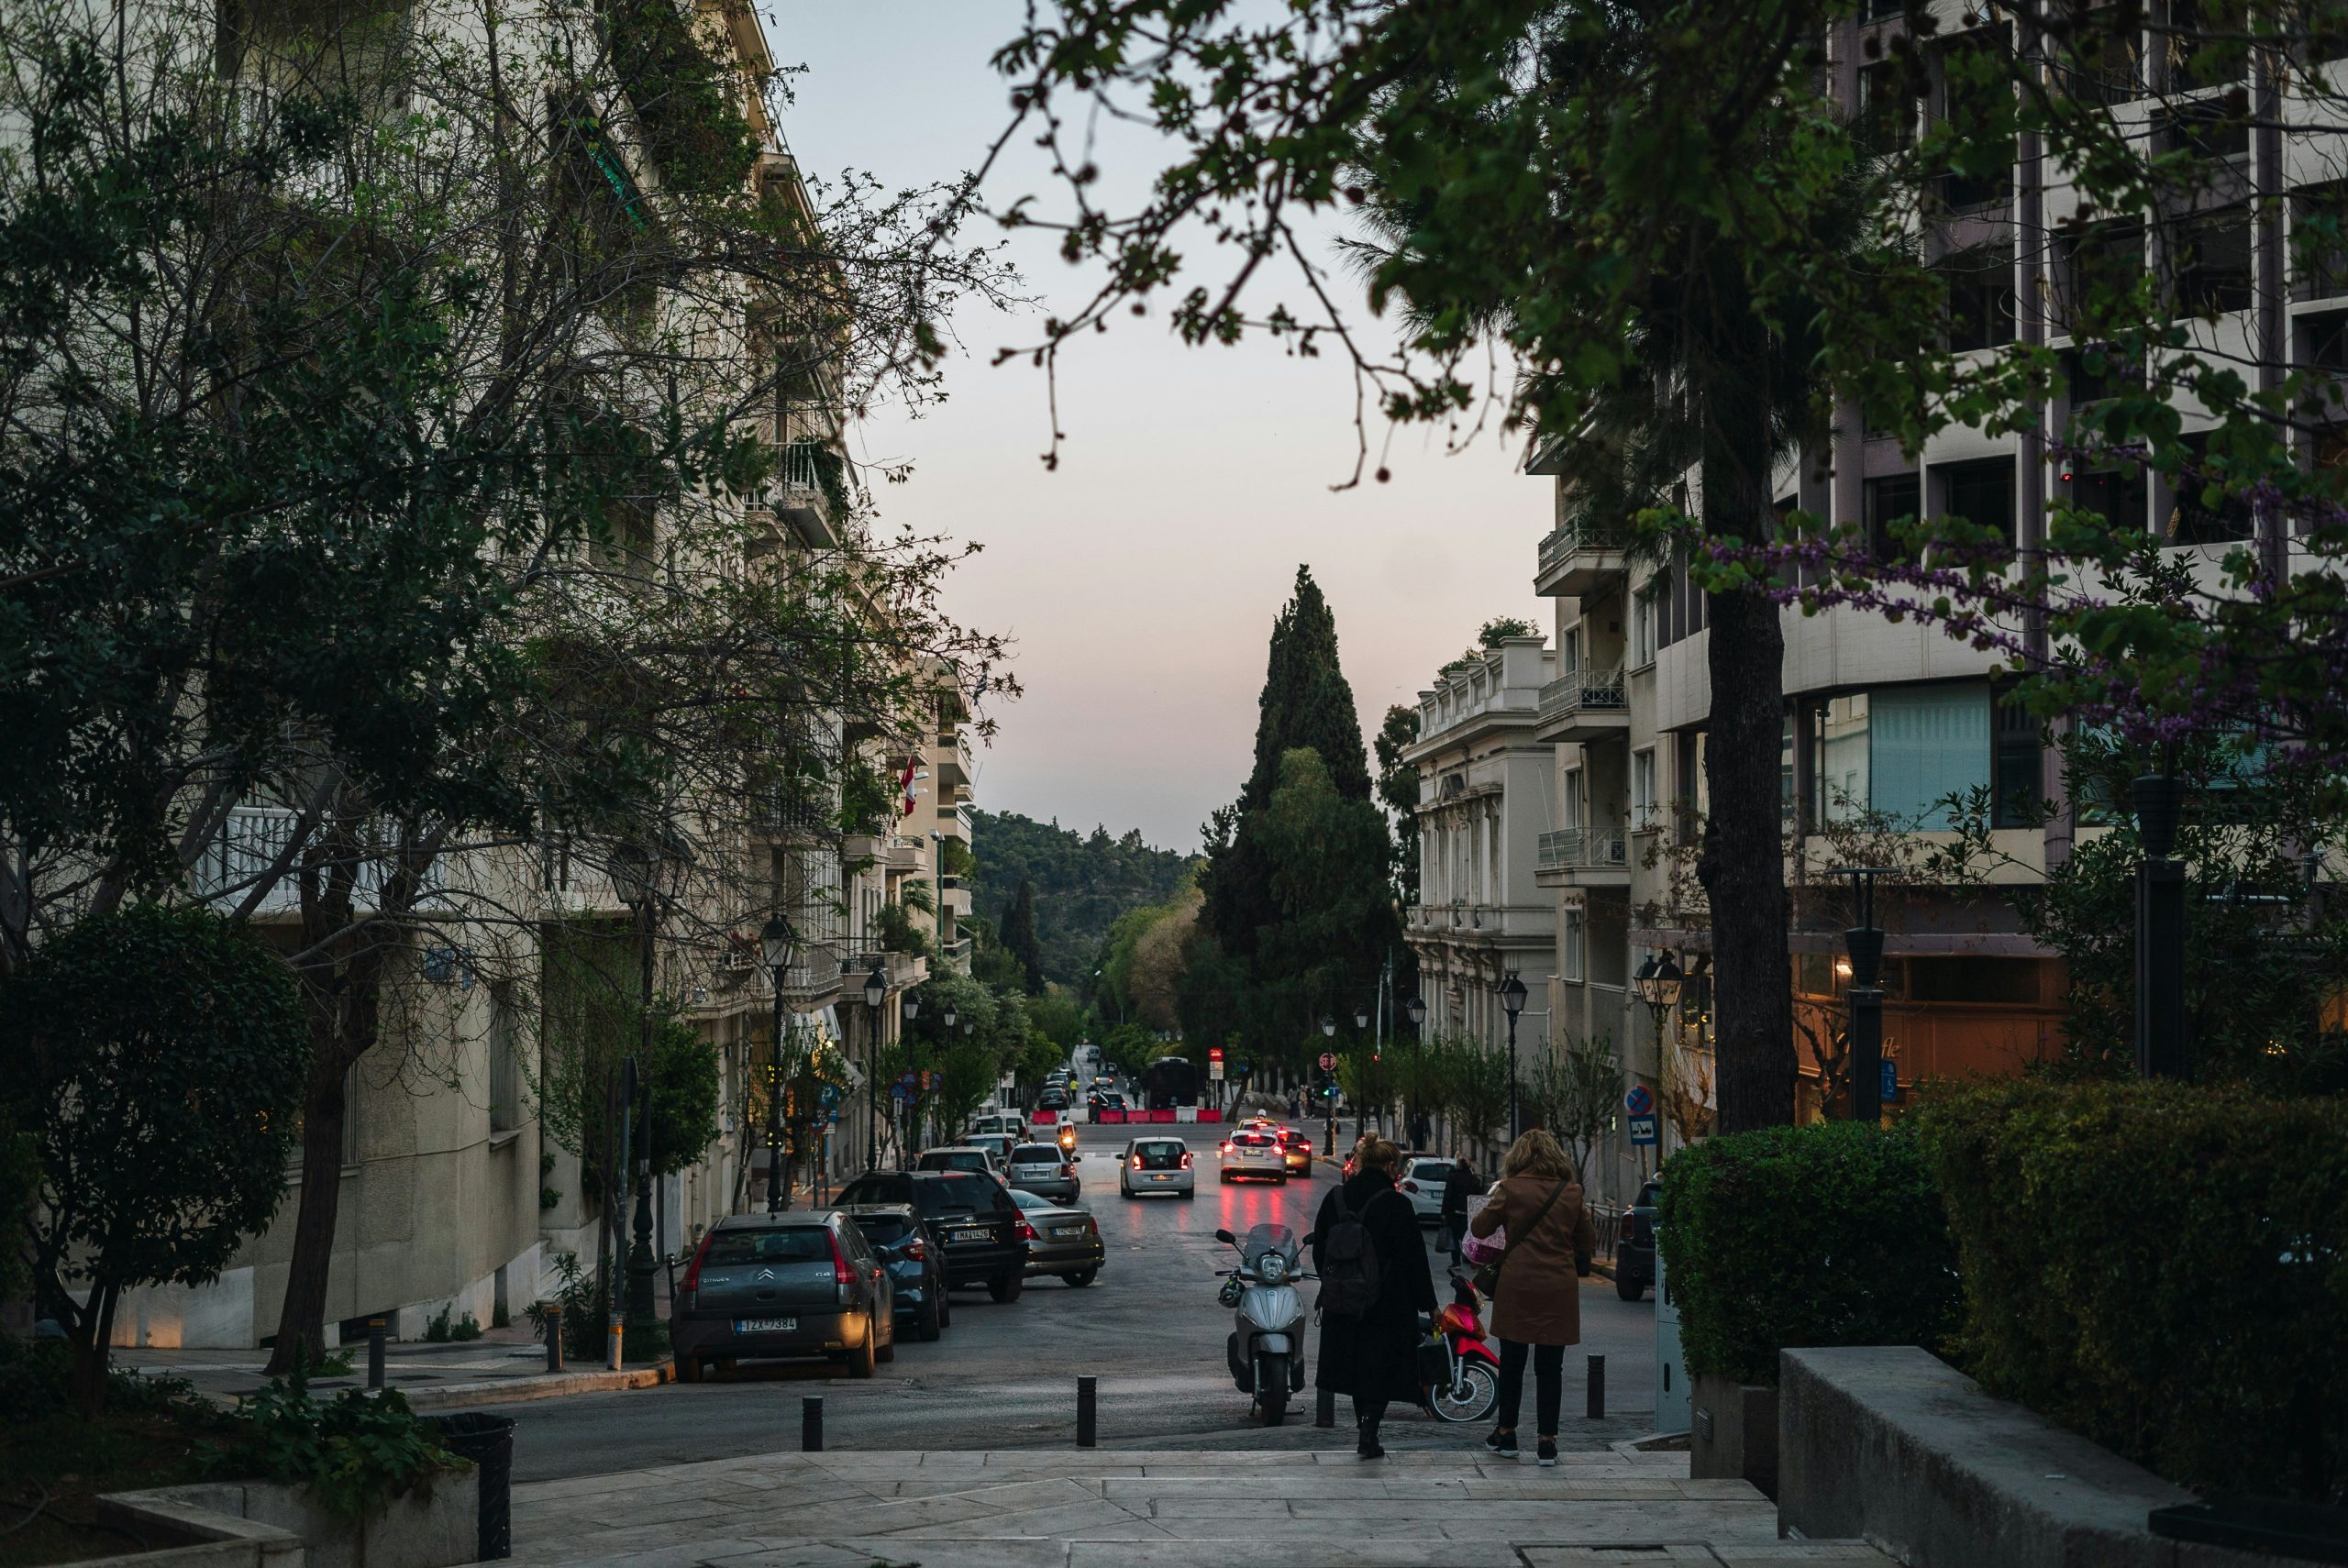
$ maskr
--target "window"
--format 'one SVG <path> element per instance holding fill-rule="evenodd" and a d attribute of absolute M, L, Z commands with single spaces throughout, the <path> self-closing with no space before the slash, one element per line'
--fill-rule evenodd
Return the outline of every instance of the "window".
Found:
<path fill-rule="evenodd" d="M 1954 795 L 1959 801 L 1990 784 L 1990 704 L 1985 685 L 1895 687 L 1869 692 L 1869 801 L 1874 811 L 1929 831 L 1950 826 L 1951 815 L 1945 801 Z"/>
<path fill-rule="evenodd" d="M 1990 529 L 2010 542 L 2014 538 L 2014 466 L 2011 458 L 1999 458 L 1934 466 L 1933 473 L 1939 483 L 1942 516 L 1961 518 L 1978 527 Z"/>
<path fill-rule="evenodd" d="M 2251 539 L 2254 531 L 2254 513 L 2249 498 L 2227 488 L 2227 474 L 2210 458 L 2208 435 L 2181 437 L 2187 457 L 2172 482 L 2174 502 L 2164 529 L 2164 542 L 2170 546 L 2219 545 Z"/>
<path fill-rule="evenodd" d="M 2348 183 L 2334 182 L 2304 188 L 2292 195 L 2289 254 L 2295 287 L 2294 297 L 2301 300 L 2323 298 L 2348 293 Z"/>
<path fill-rule="evenodd" d="M 1915 140 L 1916 98 L 1910 89 L 1905 61 L 1895 59 L 1863 67 L 1859 72 L 1857 110 L 1854 119 L 1854 135 L 1861 149 L 1880 158 L 1906 149 Z"/>
<path fill-rule="evenodd" d="M 2169 0 L 2169 31 L 2156 42 L 2166 50 L 2169 64 L 2168 92 L 2178 94 L 2240 80 L 2245 72 L 2251 25 L 2239 0 Z"/>
<path fill-rule="evenodd" d="M 1854 820 L 1869 810 L 1869 699 L 1865 692 L 1830 698 L 1817 712 L 1814 734 L 1816 799 L 1813 815 L 1818 825 Z"/>
<path fill-rule="evenodd" d="M 2013 261 L 2010 248 L 1987 245 L 1944 257 L 1935 269 L 1944 281 L 1948 299 L 1947 335 L 1949 348 L 1957 351 L 1994 348 L 2013 342 L 2016 310 Z"/>
<path fill-rule="evenodd" d="M 2141 64 L 2140 9 L 2111 5 L 2078 14 L 2077 27 L 2061 56 L 2058 76 L 2063 88 L 2075 99 L 2107 107 L 2143 96 Z"/>
<path fill-rule="evenodd" d="M 2300 316 L 2296 325 L 2304 337 L 2301 362 L 2307 369 L 2348 376 L 2348 311 Z"/>
<path fill-rule="evenodd" d="M 2011 48 L 2005 28 L 1977 30 L 1951 39 L 1937 54 L 1941 81 L 1940 115 L 1944 137 L 1940 156 L 1950 160 L 1938 178 L 1940 199 L 1951 212 L 1973 211 L 2002 203 L 2008 194 L 2014 155 L 2012 88 L 2001 57 Z"/>
<path fill-rule="evenodd" d="M 1643 588 L 1630 592 L 1630 644 L 1629 667 L 1635 668 L 1653 663 L 1656 651 L 1656 606 L 1653 598 Z"/>
<path fill-rule="evenodd" d="M 2180 105 L 2160 118 L 2161 143 L 2165 149 L 2186 152 L 2198 163 L 2221 165 L 2246 165 L 2249 158 L 2248 127 L 2245 106 L 2230 106 L 2224 100 L 2198 102 Z"/>
<path fill-rule="evenodd" d="M 703 1267 L 721 1267 L 758 1264 L 832 1262 L 833 1254 L 832 1234 L 827 1227 L 818 1225 L 770 1229 L 765 1228 L 719 1229 L 712 1233 L 700 1260 Z"/>
<path fill-rule="evenodd" d="M 2239 204 L 2211 210 L 2178 223 L 2175 232 L 2172 303 L 2176 314 L 2205 316 L 2250 308 L 2253 302 L 2252 231 L 2247 206 Z"/>
<path fill-rule="evenodd" d="M 515 1034 L 515 1012 L 510 989 L 503 985 L 492 988 L 488 1035 L 490 1117 L 492 1132 L 509 1132 L 520 1126 L 520 1066 Z"/>
<path fill-rule="evenodd" d="M 2039 822 L 2041 800 L 2041 761 L 2040 727 L 2037 720 L 2008 691 L 1997 700 L 1994 717 L 1995 778 L 1992 825 L 1999 828 L 2033 826 Z"/>
<path fill-rule="evenodd" d="M 1911 473 L 1867 480 L 1864 487 L 1864 518 L 1869 548 L 1881 559 L 1907 559 L 1911 553 L 1899 536 L 1899 525 L 1913 521 L 1921 513 L 1921 477 Z"/>
<path fill-rule="evenodd" d="M 1655 756 L 1652 749 L 1643 749 L 1634 753 L 1632 759 L 1632 827 L 1634 831 L 1645 831 L 1656 825 Z"/>
<path fill-rule="evenodd" d="M 357 1066 L 347 1069 L 343 1082 L 342 1143 L 341 1159 L 344 1165 L 355 1165 L 360 1161 L 360 1104 L 362 1082 Z"/>
<path fill-rule="evenodd" d="M 1708 811 L 1709 800 L 1706 772 L 1706 731 L 1681 732 L 1675 744 L 1678 777 L 1678 797 L 1682 809 L 1700 817 Z M 1693 825 L 1683 823 L 1683 831 Z"/>
<path fill-rule="evenodd" d="M 1581 983 L 1585 977 L 1585 911 L 1578 906 L 1564 911 L 1564 923 L 1560 950 L 1560 977 L 1567 983 Z"/>
<path fill-rule="evenodd" d="M 2071 498 L 2073 506 L 2095 513 L 2115 533 L 2142 531 L 2147 526 L 2149 476 L 2141 467 L 2132 475 L 2124 468 L 2077 473 L 2071 480 Z"/>
<path fill-rule="evenodd" d="M 1580 768 L 1577 767 L 1565 772 L 1563 783 L 1563 812 L 1561 826 L 1566 829 L 1576 829 L 1584 825 L 1584 776 Z"/>
<path fill-rule="evenodd" d="M 2144 239 L 2142 226 L 2131 223 L 2095 224 L 2066 235 L 2056 241 L 2064 328 L 2077 337 L 2099 336 L 2098 325 L 2129 318 L 2127 303 L 2132 299 L 2144 273 Z"/>
<path fill-rule="evenodd" d="M 1793 712 L 1788 711 L 1781 727 L 1780 777 L 1781 819 L 1789 826 L 1798 823 L 1801 818 L 1797 799 L 1800 784 L 1796 764 L 1798 733 Z"/>
<path fill-rule="evenodd" d="M 2132 368 L 2115 348 L 2099 347 L 2070 349 L 2064 354 L 2066 395 L 2073 410 L 2084 409 L 2138 389 L 2142 385 Z"/>

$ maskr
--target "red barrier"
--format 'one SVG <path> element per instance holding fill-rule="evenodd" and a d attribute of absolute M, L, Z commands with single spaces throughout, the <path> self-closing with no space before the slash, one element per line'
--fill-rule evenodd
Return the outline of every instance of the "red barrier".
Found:
<path fill-rule="evenodd" d="M 1199 1122 L 1205 1123 L 1219 1122 L 1222 1119 L 1220 1110 L 1213 1108 L 1201 1108 L 1198 1111 L 1196 1119 Z"/>
<path fill-rule="evenodd" d="M 1129 1119 L 1129 1111 L 1119 1110 L 1104 1109 L 1098 1112 L 1098 1121 L 1102 1124 L 1124 1124 Z"/>
<path fill-rule="evenodd" d="M 1148 1110 L 1139 1113 L 1142 1120 L 1151 1123 L 1173 1123 L 1176 1120 L 1176 1113 L 1171 1108 L 1163 1110 Z"/>
<path fill-rule="evenodd" d="M 1029 1119 L 1031 1125 L 1049 1125 L 1056 1122 L 1058 1116 L 1056 1112 L 1046 1110 L 1038 1110 L 1031 1114 Z"/>

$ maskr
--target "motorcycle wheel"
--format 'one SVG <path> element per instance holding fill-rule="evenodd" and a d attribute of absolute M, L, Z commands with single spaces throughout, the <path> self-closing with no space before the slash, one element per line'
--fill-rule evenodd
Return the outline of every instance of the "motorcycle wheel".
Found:
<path fill-rule="evenodd" d="M 1272 1355 L 1264 1357 L 1261 1364 L 1263 1386 L 1257 1397 L 1267 1427 L 1278 1427 L 1284 1423 L 1290 1391 L 1290 1368 L 1286 1355 Z"/>
<path fill-rule="evenodd" d="M 1433 1390 L 1429 1406 L 1439 1419 L 1452 1424 L 1476 1423 L 1487 1419 L 1497 1403 L 1497 1378 L 1491 1368 L 1482 1362 L 1464 1362 L 1451 1385 Z"/>

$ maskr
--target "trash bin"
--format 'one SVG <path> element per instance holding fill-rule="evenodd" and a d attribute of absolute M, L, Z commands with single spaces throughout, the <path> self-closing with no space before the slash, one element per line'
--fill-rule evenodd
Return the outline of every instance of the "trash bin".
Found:
<path fill-rule="evenodd" d="M 511 1556 L 510 1493 L 515 1419 L 477 1412 L 460 1412 L 428 1419 L 444 1447 L 474 1463 L 479 1474 L 477 1562 L 502 1560 Z"/>

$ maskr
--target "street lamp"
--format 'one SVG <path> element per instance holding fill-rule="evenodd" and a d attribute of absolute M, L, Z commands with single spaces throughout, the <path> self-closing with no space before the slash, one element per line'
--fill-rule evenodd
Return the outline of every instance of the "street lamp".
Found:
<path fill-rule="evenodd" d="M 783 1043 L 786 1023 L 786 977 L 799 941 L 795 929 L 779 911 L 760 928 L 760 954 L 771 976 L 773 995 L 772 1033 L 773 1041 L 770 1082 L 767 1143 L 769 1160 L 768 1212 L 778 1213 L 781 1208 L 781 1106 L 783 1070 Z"/>
<path fill-rule="evenodd" d="M 1510 1117 L 1512 1144 L 1523 1132 L 1519 1105 L 1516 1032 L 1518 1019 L 1527 999 L 1528 990 L 1516 973 L 1512 970 L 1499 990 L 1509 1025 Z"/>
<path fill-rule="evenodd" d="M 1324 1105 L 1325 1132 L 1324 1154 L 1335 1155 L 1335 1096 L 1329 1091 L 1330 1085 L 1324 1082 L 1320 1088 Z M 1333 1038 L 1336 1028 L 1335 1018 L 1325 1013 L 1320 1020 L 1320 1027 L 1324 1038 Z"/>
<path fill-rule="evenodd" d="M 1367 1005 L 1357 1005 L 1354 1015 L 1357 1033 L 1368 1032 L 1370 1022 L 1370 1011 Z M 1363 1132 L 1366 1116 L 1364 1105 L 1357 1101 L 1356 1132 L 1357 1142 Z M 1366 1080 L 1362 1085 L 1366 1092 L 1369 1088 Z"/>
<path fill-rule="evenodd" d="M 2137 871 L 2136 907 L 2134 1044 L 2139 1077 L 2183 1077 L 2187 1070 L 2184 985 L 2186 867 L 2173 854 L 2184 798 L 2184 782 L 2171 772 L 2135 778 L 2132 789 L 2143 858 Z"/>
<path fill-rule="evenodd" d="M 868 1059 L 868 1173 L 877 1169 L 877 1148 L 879 1133 L 879 1055 L 882 1029 L 880 1010 L 886 999 L 889 981 L 881 960 L 876 957 L 875 967 L 867 978 L 864 988 L 869 1023 Z"/>
<path fill-rule="evenodd" d="M 1881 1116 L 1881 1055 L 1883 993 L 1879 984 L 1885 933 L 1875 922 L 1874 878 L 1888 872 L 1883 867 L 1833 867 L 1828 874 L 1850 876 L 1853 886 L 1853 924 L 1844 932 L 1850 966 L 1848 999 L 1849 1115 L 1853 1121 L 1877 1123 Z"/>
<path fill-rule="evenodd" d="M 908 1064 L 910 1068 L 914 1043 L 913 1037 L 905 1033 L 903 1026 L 909 1026 L 917 1020 L 923 1004 L 916 994 L 909 992 L 901 1000 L 901 1038 L 906 1044 Z"/>
<path fill-rule="evenodd" d="M 1427 1012 L 1427 1008 L 1423 996 L 1414 995 L 1406 1003 L 1406 1010 L 1415 1031 L 1423 1027 Z"/>
<path fill-rule="evenodd" d="M 643 842 L 631 840 L 614 846 L 611 873 L 615 890 L 634 914 L 639 942 L 640 973 L 638 1064 L 647 1075 L 650 1067 L 655 955 L 653 924 L 657 912 L 660 864 L 658 851 Z M 623 1092 L 620 1181 L 635 1180 L 634 1243 L 626 1250 L 626 1317 L 639 1330 L 648 1330 L 656 1319 L 649 1170 L 649 1114 L 644 1129 L 646 1148 L 631 1162 L 626 1127 L 637 1113 L 637 1100 L 641 1097 L 648 1109 L 648 1093 L 638 1096 L 632 1079 Z"/>
<path fill-rule="evenodd" d="M 1665 1020 L 1680 997 L 1686 978 L 1673 954 L 1666 950 L 1653 950 L 1634 976 L 1634 986 L 1641 999 L 1650 1010 L 1658 1078 L 1667 1081 L 1669 1076 Z"/>

